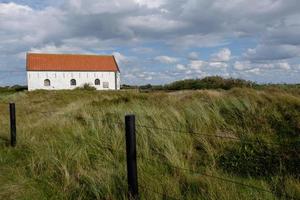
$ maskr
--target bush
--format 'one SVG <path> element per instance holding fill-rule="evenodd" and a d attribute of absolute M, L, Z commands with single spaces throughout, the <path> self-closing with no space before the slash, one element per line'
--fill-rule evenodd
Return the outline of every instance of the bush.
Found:
<path fill-rule="evenodd" d="M 139 86 L 140 91 L 141 90 L 183 90 L 214 89 L 221 89 L 228 90 L 235 87 L 246 87 L 251 88 L 258 84 L 253 82 L 240 79 L 232 79 L 234 78 L 227 79 L 217 76 L 210 76 L 212 77 L 208 77 L 201 79 L 190 79 L 177 81 L 166 85 L 152 85 L 150 84 Z"/>
<path fill-rule="evenodd" d="M 87 83 L 86 82 L 83 86 L 79 87 L 78 87 L 75 89 L 82 90 L 91 91 L 95 91 L 96 89 L 96 88 Z"/>
<path fill-rule="evenodd" d="M 179 81 L 177 81 L 165 86 L 165 89 L 170 90 L 174 90 L 193 89 L 221 89 L 228 90 L 235 87 L 252 87 L 256 84 L 255 83 L 248 81 L 240 79 L 232 79 L 234 78 L 227 79 L 217 76 L 210 76 L 212 77 L 208 77 L 201 79 L 190 79 Z"/>
<path fill-rule="evenodd" d="M 15 85 L 9 88 L 17 92 L 22 91 L 28 90 L 28 87 L 27 86 Z"/>

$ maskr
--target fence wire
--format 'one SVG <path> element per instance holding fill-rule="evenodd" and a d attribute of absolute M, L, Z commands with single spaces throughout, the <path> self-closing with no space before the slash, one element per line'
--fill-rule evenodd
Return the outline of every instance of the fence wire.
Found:
<path fill-rule="evenodd" d="M 210 137 L 215 138 L 225 139 L 237 141 L 244 143 L 255 144 L 275 145 L 278 146 L 289 146 L 289 148 L 291 144 L 285 143 L 281 143 L 265 142 L 258 139 L 256 140 L 245 139 L 241 138 L 226 136 L 211 134 L 207 134 L 199 132 L 187 131 L 186 131 L 171 129 L 156 127 L 154 127 L 142 125 L 136 125 L 136 127 L 144 128 L 150 130 L 157 130 L 169 132 L 178 133 L 191 134 L 198 135 L 206 137 Z"/>
<path fill-rule="evenodd" d="M 155 130 L 168 132 L 186 134 L 190 134 L 197 135 L 210 138 L 215 138 L 227 140 L 237 141 L 246 144 L 262 144 L 266 145 L 285 146 L 291 147 L 290 144 L 284 143 L 277 143 L 260 141 L 259 139 L 255 140 L 241 138 L 223 135 L 209 134 L 201 133 L 201 132 L 177 130 L 173 129 L 157 127 L 153 126 L 148 126 L 141 124 L 137 124 L 136 127 L 151 130 Z M 210 178 L 237 185 L 254 190 L 262 192 L 269 193 L 275 195 L 273 191 L 262 188 L 252 185 L 222 177 L 207 173 L 201 172 L 191 169 L 175 166 L 169 163 L 156 159 L 151 159 L 141 156 L 138 157 L 151 164 L 158 163 L 178 170 L 187 172 L 191 174 L 202 176 Z M 153 190 L 143 185 L 138 185 L 142 188 L 147 191 L 161 195 L 167 198 L 176 200 L 180 198 L 169 196 L 167 194 Z M 124 122 L 113 122 L 112 120 L 111 124 L 121 127 L 125 127 Z M 107 150 L 111 152 L 118 152 L 111 147 L 100 147 L 104 150 Z M 41 114 L 46 115 L 50 115 L 58 112 L 54 111 L 50 112 L 40 112 Z M 285 194 L 285 197 L 292 200 L 300 200 L 299 198 L 289 196 Z M 86 118 L 83 120 L 90 121 L 95 121 L 95 118 Z M 101 123 L 105 123 L 109 120 L 100 120 Z M 1 105 L 5 103 L 0 103 Z M 292 147 L 295 148 L 295 146 Z"/>
<path fill-rule="evenodd" d="M 162 192 L 159 192 L 155 190 L 151 189 L 150 188 L 143 185 L 139 185 L 140 188 L 142 188 L 147 191 L 151 193 L 154 193 L 160 195 L 169 199 L 178 200 L 182 200 L 179 198 L 173 197 L 166 194 Z"/>
<path fill-rule="evenodd" d="M 266 190 L 266 189 L 251 185 L 247 184 L 237 181 L 221 177 L 210 174 L 205 173 L 194 170 L 189 169 L 176 166 L 172 165 L 169 163 L 157 160 L 145 158 L 146 157 L 139 157 L 142 159 L 147 161 L 145 162 L 151 163 L 156 162 L 169 167 L 183 171 L 186 171 L 190 173 L 191 174 L 195 174 L 206 177 L 219 180 L 225 182 L 230 183 L 244 187 L 254 190 L 272 194 L 273 196 L 274 194 L 275 193 L 270 190 Z M 299 198 L 292 197 L 286 194 L 285 193 L 286 198 L 293 200 L 300 200 Z"/>

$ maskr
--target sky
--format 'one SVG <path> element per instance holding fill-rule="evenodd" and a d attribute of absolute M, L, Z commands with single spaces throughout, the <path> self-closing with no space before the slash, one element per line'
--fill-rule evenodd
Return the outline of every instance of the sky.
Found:
<path fill-rule="evenodd" d="M 300 0 L 295 0 L 0 0 L 0 85 L 26 84 L 26 52 L 85 54 L 106 54 L 115 56 L 120 67 L 122 84 L 163 84 L 182 79 L 199 78 L 217 75 L 227 78 L 231 77 L 245 79 L 262 83 L 300 83 Z"/>

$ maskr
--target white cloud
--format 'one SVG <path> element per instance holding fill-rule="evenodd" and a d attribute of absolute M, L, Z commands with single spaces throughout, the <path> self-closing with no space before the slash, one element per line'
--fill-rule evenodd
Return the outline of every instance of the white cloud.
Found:
<path fill-rule="evenodd" d="M 147 54 L 154 53 L 154 49 L 146 47 L 136 47 L 130 50 L 133 52 L 139 54 Z"/>
<path fill-rule="evenodd" d="M 0 51 L 11 51 L 9 52 L 17 53 L 21 51 L 43 43 L 52 39 L 59 37 L 65 30 L 63 25 L 61 21 L 64 15 L 62 11 L 57 9 L 51 8 L 47 8 L 44 10 L 37 11 L 27 6 L 20 5 L 13 3 L 0 3 L 0 25 L 1 29 L 0 34 L 0 46 L 4 47 L 2 50 L 0 47 Z"/>
<path fill-rule="evenodd" d="M 178 30 L 182 28 L 186 27 L 186 23 L 179 21 L 171 19 L 164 18 L 162 15 L 145 15 L 141 16 L 137 16 L 129 17 L 124 19 L 124 22 L 128 27 L 136 29 L 136 31 L 143 30 L 141 31 L 160 32 L 165 32 Z"/>
<path fill-rule="evenodd" d="M 230 49 L 226 48 L 221 49 L 218 53 L 212 55 L 211 61 L 212 60 L 214 62 L 226 62 L 230 61 L 231 57 L 231 53 Z"/>
<path fill-rule="evenodd" d="M 223 68 L 227 68 L 228 66 L 228 64 L 223 62 L 210 62 L 209 65 L 210 67 L 215 68 L 220 68 L 218 69 Z"/>
<path fill-rule="evenodd" d="M 238 70 L 242 70 L 240 71 L 244 70 L 249 69 L 249 67 L 251 63 L 248 61 L 236 61 L 234 64 L 234 69 Z"/>
<path fill-rule="evenodd" d="M 186 70 L 187 69 L 185 65 L 181 64 L 177 64 L 176 67 L 177 70 L 182 71 Z"/>
<path fill-rule="evenodd" d="M 285 45 L 287 44 L 281 45 L 274 45 L 260 44 L 256 46 L 258 47 L 253 48 L 249 48 L 247 51 L 244 55 L 245 58 L 251 60 L 266 60 L 264 61 L 271 60 L 276 60 L 289 59 L 295 57 L 299 57 L 300 55 L 300 46 L 290 45 Z"/>
<path fill-rule="evenodd" d="M 297 0 L 251 0 L 251 6 L 247 0 L 220 0 L 216 1 L 198 0 L 115 0 L 108 1 L 100 0 L 66 0 L 58 4 L 53 1 L 45 0 L 44 7 L 35 6 L 33 2 L 22 0 L 22 5 L 17 3 L 0 3 L 0 53 L 1 57 L 0 68 L 19 68 L 24 65 L 24 53 L 30 50 L 48 52 L 110 53 L 114 52 L 120 61 L 124 63 L 130 71 L 135 68 L 145 71 L 147 67 L 154 68 L 157 61 L 167 65 L 173 64 L 165 68 L 175 67 L 178 71 L 176 64 L 186 67 L 186 72 L 196 73 L 200 71 L 210 74 L 226 74 L 228 70 L 238 74 L 246 73 L 253 74 L 247 77 L 254 78 L 255 73 L 262 75 L 272 77 L 272 73 L 280 71 L 284 74 L 278 78 L 273 78 L 274 81 L 283 80 L 291 81 L 293 75 L 293 81 L 300 81 L 298 71 L 291 74 L 291 70 L 296 68 L 294 63 L 299 63 L 300 55 L 300 17 L 299 13 L 300 5 Z M 249 41 L 253 41 L 258 44 L 252 48 L 245 43 L 246 52 L 241 56 L 233 55 L 227 45 L 235 46 L 236 39 L 243 42 L 245 38 Z M 202 51 L 217 51 L 216 47 L 223 49 L 213 55 L 207 60 L 201 60 L 198 54 L 199 48 L 206 48 Z M 166 56 L 159 55 L 181 55 L 187 55 L 187 60 Z M 144 51 L 130 51 L 131 57 L 125 56 L 129 54 L 128 49 L 139 49 L 139 47 L 145 47 Z M 152 74 L 153 82 L 158 78 Z M 151 46 L 151 51 L 147 45 Z"/>
<path fill-rule="evenodd" d="M 218 34 L 185 34 L 187 35 L 182 35 L 176 36 L 168 41 L 167 42 L 168 44 L 177 47 L 175 48 L 180 48 L 199 47 L 214 47 L 224 45 L 228 44 L 227 43 L 227 42 L 223 36 Z"/>
<path fill-rule="evenodd" d="M 190 68 L 194 70 L 199 70 L 207 64 L 205 61 L 199 60 L 192 60 L 189 65 Z"/>
<path fill-rule="evenodd" d="M 41 52 L 50 53 L 72 53 L 91 54 L 95 54 L 92 52 L 97 51 L 112 51 L 113 49 L 114 48 L 109 48 L 105 42 L 101 41 L 96 38 L 69 38 L 71 39 L 67 39 L 63 40 L 62 44 L 48 43 L 42 46 L 34 47 L 32 47 L 29 51 L 43 53 Z M 25 55 L 26 52 L 21 52 Z"/>
<path fill-rule="evenodd" d="M 68 10 L 77 14 L 81 14 L 85 15 L 92 14 L 117 14 L 117 13 L 133 11 L 138 8 L 138 3 L 132 0 L 112 0 L 108 1 L 98 0 L 66 0 L 65 5 L 65 9 L 69 9 Z"/>
<path fill-rule="evenodd" d="M 192 70 L 188 70 L 184 72 L 186 73 L 184 74 L 190 75 L 194 73 Z"/>
<path fill-rule="evenodd" d="M 171 64 L 175 63 L 179 61 L 179 58 L 172 57 L 168 56 L 158 56 L 154 58 L 154 60 L 165 64 Z"/>
<path fill-rule="evenodd" d="M 199 56 L 197 52 L 190 52 L 188 56 L 188 59 L 192 60 L 196 60 L 199 59 Z"/>
<path fill-rule="evenodd" d="M 281 69 L 286 70 L 290 70 L 291 68 L 290 64 L 285 62 L 286 63 L 278 63 L 278 68 Z"/>
<path fill-rule="evenodd" d="M 119 52 L 113 52 L 113 54 L 115 57 L 118 63 L 124 63 L 128 61 L 129 59 L 129 58 Z"/>
<path fill-rule="evenodd" d="M 252 68 L 254 69 L 250 69 L 245 72 L 248 73 L 259 75 L 261 74 L 261 69 L 257 68 Z"/>
<path fill-rule="evenodd" d="M 26 15 L 32 12 L 33 11 L 29 6 L 23 5 L 19 5 L 12 2 L 8 3 L 0 3 L 0 13 L 2 17 L 4 17 L 3 16 L 8 18 L 9 17 L 13 17 L 21 15 Z M 15 12 L 12 12 L 13 11 Z"/>
<path fill-rule="evenodd" d="M 142 6 L 146 6 L 150 8 L 157 8 L 163 5 L 166 1 L 164 0 L 133 0 L 136 2 L 140 5 Z"/>
<path fill-rule="evenodd" d="M 53 44 L 48 44 L 40 48 L 33 48 L 29 51 L 31 52 L 38 53 L 76 53 L 91 54 L 91 52 L 85 50 L 78 47 L 72 46 L 63 45 L 61 46 L 57 46 Z M 25 53 L 24 54 L 25 56 Z"/>
<path fill-rule="evenodd" d="M 257 75 L 262 73 L 264 72 L 268 73 L 272 73 L 279 70 L 282 71 L 288 71 L 292 69 L 291 65 L 289 63 L 285 62 L 279 62 L 261 63 L 252 63 L 249 61 L 236 61 L 234 64 L 234 69 L 235 69 L 241 72 L 248 73 L 257 74 Z"/>

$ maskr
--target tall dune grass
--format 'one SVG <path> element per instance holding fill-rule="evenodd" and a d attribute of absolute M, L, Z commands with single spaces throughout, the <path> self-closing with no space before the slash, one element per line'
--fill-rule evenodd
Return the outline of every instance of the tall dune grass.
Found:
<path fill-rule="evenodd" d="M 0 199 L 126 199 L 127 187 L 124 129 L 124 115 L 131 113 L 136 114 L 137 124 L 138 172 L 141 198 L 150 200 L 175 198 L 180 199 L 216 199 L 221 200 L 244 199 L 287 199 L 286 196 L 300 198 L 300 170 L 298 166 L 300 162 L 300 135 L 300 97 L 298 91 L 292 92 L 281 90 L 256 90 L 243 88 L 226 91 L 209 90 L 166 93 L 153 93 L 143 94 L 130 91 L 112 92 L 82 91 L 46 91 L 22 92 L 1 96 L 0 111 Z M 18 142 L 16 148 L 7 147 L 9 135 L 9 116 L 7 102 L 16 102 Z M 252 185 L 271 192 L 264 192 L 203 175 L 203 173 Z M 210 135 L 235 138 L 240 141 L 208 136 Z M 265 143 L 246 143 L 250 141 L 259 140 Z M 162 129 L 146 128 L 157 127 Z"/>

